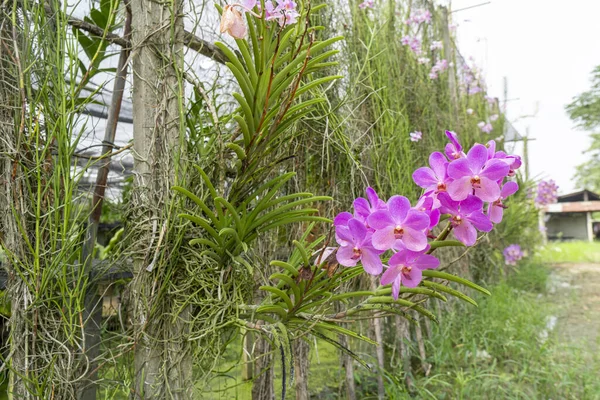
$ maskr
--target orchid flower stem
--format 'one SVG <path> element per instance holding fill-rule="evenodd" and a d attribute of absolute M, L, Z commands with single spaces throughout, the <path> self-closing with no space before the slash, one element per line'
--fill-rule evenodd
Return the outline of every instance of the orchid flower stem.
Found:
<path fill-rule="evenodd" d="M 452 225 L 451 222 L 448 222 L 446 226 L 442 231 L 437 237 L 435 241 L 444 241 L 447 237 L 452 229 Z M 436 249 L 431 249 L 425 254 L 430 254 Z"/>

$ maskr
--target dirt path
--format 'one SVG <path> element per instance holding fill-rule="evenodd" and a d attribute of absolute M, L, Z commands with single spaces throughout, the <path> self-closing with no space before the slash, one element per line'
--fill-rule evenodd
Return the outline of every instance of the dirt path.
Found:
<path fill-rule="evenodd" d="M 556 328 L 560 336 L 572 343 L 585 346 L 593 352 L 600 349 L 600 264 L 588 263 L 566 263 L 553 266 L 553 272 L 550 278 L 550 295 L 557 295 L 557 300 L 565 303 L 557 320 Z"/>

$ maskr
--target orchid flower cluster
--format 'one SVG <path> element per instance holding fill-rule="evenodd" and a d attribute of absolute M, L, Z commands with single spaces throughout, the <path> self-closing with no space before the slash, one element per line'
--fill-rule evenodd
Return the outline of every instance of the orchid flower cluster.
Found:
<path fill-rule="evenodd" d="M 220 25 L 220 33 L 227 33 L 235 39 L 244 39 L 247 34 L 247 28 L 244 22 L 244 17 L 242 13 L 249 13 L 255 17 L 262 18 L 262 16 L 253 11 L 257 9 L 259 13 L 263 13 L 260 0 L 241 0 L 241 3 L 228 4 L 223 9 Z M 296 23 L 300 15 L 297 9 L 297 4 L 292 0 L 276 0 L 277 6 L 270 0 L 264 1 L 264 17 L 266 21 L 277 21 L 280 27 L 287 26 Z"/>
<path fill-rule="evenodd" d="M 503 253 L 505 260 L 505 264 L 514 266 L 518 264 L 516 263 L 523 258 L 524 254 L 519 244 L 511 244 L 504 249 Z"/>
<path fill-rule="evenodd" d="M 558 198 L 558 187 L 553 179 L 546 181 L 539 181 L 537 189 L 537 194 L 535 200 L 536 205 L 541 206 L 556 203 Z"/>
<path fill-rule="evenodd" d="M 429 158 L 430 167 L 423 167 L 416 170 L 413 175 L 414 182 L 424 189 L 424 193 L 413 207 L 405 196 L 394 195 L 385 203 L 371 187 L 366 189 L 367 198 L 358 197 L 353 203 L 354 213 L 344 212 L 337 215 L 334 220 L 337 241 L 339 245 L 336 255 L 339 264 L 349 267 L 355 266 L 360 262 L 367 273 L 373 275 L 382 274 L 381 285 L 392 284 L 392 296 L 398 300 L 400 286 L 415 287 L 422 281 L 422 270 L 436 268 L 440 261 L 430 254 L 433 250 L 428 240 L 443 241 L 450 232 L 466 246 L 473 246 L 477 240 L 477 231 L 488 232 L 492 230 L 493 224 L 501 222 L 506 198 L 518 191 L 518 185 L 512 181 L 505 182 L 506 178 L 514 175 L 521 162 L 519 157 L 496 150 L 496 143 L 492 140 L 485 145 L 475 144 L 466 154 L 455 133 L 447 131 L 446 135 L 450 140 L 443 153 L 434 151 Z M 447 225 L 437 237 L 433 233 L 443 214 L 449 216 Z M 392 254 L 386 266 L 382 263 L 382 256 L 389 250 Z"/>

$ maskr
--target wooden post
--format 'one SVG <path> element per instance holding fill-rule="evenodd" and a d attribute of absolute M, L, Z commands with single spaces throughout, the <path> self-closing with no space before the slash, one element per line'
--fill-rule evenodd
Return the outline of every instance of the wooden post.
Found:
<path fill-rule="evenodd" d="M 526 131 L 526 135 L 523 139 L 523 159 L 525 170 L 525 180 L 529 182 L 529 165 L 528 148 L 528 144 L 529 128 L 527 128 Z"/>
<path fill-rule="evenodd" d="M 442 28 L 442 37 L 444 56 L 449 65 L 447 70 L 448 76 L 448 85 L 450 96 L 453 115 L 455 119 L 457 118 L 458 108 L 457 87 L 456 83 L 455 64 L 454 50 L 451 39 L 449 29 L 449 13 L 447 7 L 441 7 L 442 23 L 441 30 Z"/>
<path fill-rule="evenodd" d="M 180 78 L 183 68 L 183 8 L 181 0 L 158 2 L 151 0 L 131 0 L 132 21 L 133 135 L 134 176 L 130 209 L 126 228 L 133 260 L 134 277 L 131 284 L 132 314 L 135 343 L 134 367 L 135 371 L 133 398 L 183 400 L 191 399 L 194 388 L 192 377 L 191 343 L 187 341 L 187 331 L 191 317 L 189 307 L 179 310 L 161 288 L 167 278 L 163 275 L 173 268 L 177 258 L 164 257 L 166 246 L 171 243 L 172 219 L 177 217 L 171 215 L 172 187 L 179 179 L 181 154 L 180 137 L 182 129 L 180 103 L 184 97 L 183 88 Z"/>

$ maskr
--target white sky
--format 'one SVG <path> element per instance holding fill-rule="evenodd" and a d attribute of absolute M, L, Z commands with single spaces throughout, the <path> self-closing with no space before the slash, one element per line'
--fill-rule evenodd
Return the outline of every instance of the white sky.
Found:
<path fill-rule="evenodd" d="M 483 68 L 490 96 L 503 98 L 503 76 L 508 77 L 508 99 L 517 99 L 508 103 L 507 115 L 521 134 L 525 134 L 528 127 L 530 137 L 537 139 L 529 144 L 530 175 L 535 178 L 554 179 L 558 183 L 561 193 L 567 193 L 574 188 L 573 176 L 576 166 L 587 157 L 581 153 L 589 146 L 588 132 L 576 129 L 563 108 L 575 95 L 590 88 L 590 72 L 596 65 L 600 65 L 600 42 L 598 34 L 598 19 L 600 15 L 600 0 L 491 0 L 490 4 L 452 14 L 454 23 L 458 24 L 458 44 L 464 57 L 474 56 L 475 64 Z M 452 11 L 489 1 L 487 0 L 452 0 Z M 537 103 L 537 115 L 531 118 L 518 118 L 536 113 Z"/>

